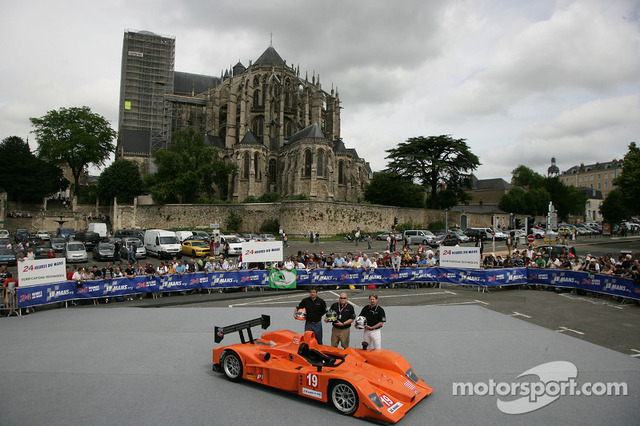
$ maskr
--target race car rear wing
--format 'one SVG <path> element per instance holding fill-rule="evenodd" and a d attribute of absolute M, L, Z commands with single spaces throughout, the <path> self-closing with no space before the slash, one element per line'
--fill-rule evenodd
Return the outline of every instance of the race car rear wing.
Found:
<path fill-rule="evenodd" d="M 247 330 L 248 339 L 250 343 L 254 344 L 254 339 L 251 331 L 251 327 L 261 325 L 263 329 L 267 329 L 270 325 L 270 316 L 262 314 L 260 318 L 258 318 L 223 327 L 214 326 L 214 340 L 216 344 L 222 341 L 225 335 L 236 331 L 239 332 L 241 343 L 246 343 L 245 337 L 243 331 Z"/>

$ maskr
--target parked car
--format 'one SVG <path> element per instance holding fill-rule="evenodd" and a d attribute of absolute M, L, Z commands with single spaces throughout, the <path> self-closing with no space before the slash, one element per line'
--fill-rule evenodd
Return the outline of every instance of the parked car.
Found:
<path fill-rule="evenodd" d="M 496 228 L 490 228 L 488 229 L 494 233 L 492 234 L 488 234 L 491 235 L 495 234 L 495 239 L 498 241 L 503 241 L 507 239 L 508 238 L 508 234 L 500 229 Z"/>
<path fill-rule="evenodd" d="M 93 251 L 93 259 L 97 261 L 108 260 L 115 260 L 115 247 L 113 243 L 105 242 L 100 242 L 94 246 Z"/>
<path fill-rule="evenodd" d="M 3 264 L 9 266 L 13 266 L 17 264 L 17 259 L 16 254 L 14 251 L 3 246 L 4 247 L 0 247 L 0 264 Z"/>
<path fill-rule="evenodd" d="M 0 229 L 0 238 L 9 238 L 10 236 L 10 234 L 8 230 Z"/>
<path fill-rule="evenodd" d="M 175 232 L 161 229 L 152 229 L 145 232 L 144 246 L 148 254 L 157 256 L 159 258 L 171 258 L 175 256 L 181 256 L 181 246 Z"/>
<path fill-rule="evenodd" d="M 136 244 L 136 259 L 142 259 L 147 257 L 147 251 L 144 245 L 140 239 L 136 237 L 131 237 L 127 238 L 123 238 L 121 242 L 120 253 L 120 259 L 128 259 L 129 246 L 132 244 Z"/>
<path fill-rule="evenodd" d="M 97 233 L 100 237 L 101 238 L 106 238 L 108 235 L 108 231 L 107 224 L 105 223 L 93 222 L 88 224 L 87 230 L 93 232 Z"/>
<path fill-rule="evenodd" d="M 261 236 L 264 240 L 265 241 L 276 241 L 276 237 L 272 234 L 261 234 Z"/>
<path fill-rule="evenodd" d="M 120 229 L 116 230 L 113 237 L 119 239 L 131 237 L 136 237 L 143 241 L 144 237 L 144 230 L 142 229 L 136 228 L 134 229 Z"/>
<path fill-rule="evenodd" d="M 36 235 L 44 241 L 50 241 L 51 237 L 48 231 L 41 230 L 36 233 Z"/>
<path fill-rule="evenodd" d="M 95 232 L 89 231 L 77 231 L 74 237 L 74 241 L 82 242 L 85 246 L 85 247 L 92 250 L 94 246 L 100 242 L 101 238 L 99 234 Z"/>
<path fill-rule="evenodd" d="M 0 247 L 7 247 L 8 244 L 11 244 L 10 239 L 7 237 L 0 237 Z"/>
<path fill-rule="evenodd" d="M 225 242 L 228 242 L 230 247 L 229 251 L 229 255 L 242 255 L 242 240 L 234 236 L 221 236 L 221 245 L 220 250 L 223 251 Z"/>
<path fill-rule="evenodd" d="M 88 255 L 85 247 L 83 243 L 79 241 L 74 241 L 70 242 L 67 242 L 65 248 L 65 258 L 68 263 L 77 262 L 86 262 L 88 259 Z"/>
<path fill-rule="evenodd" d="M 207 256 L 210 252 L 209 244 L 202 240 L 184 240 L 181 246 L 182 248 L 182 254 L 195 257 Z"/>
<path fill-rule="evenodd" d="M 486 231 L 486 228 L 467 228 L 464 230 L 464 234 L 468 236 L 470 239 L 475 241 L 479 239 L 480 239 L 484 240 L 488 238 Z"/>
<path fill-rule="evenodd" d="M 66 241 L 65 238 L 61 237 L 53 237 L 51 240 L 51 245 L 55 252 L 60 253 L 60 252 L 64 252 L 65 248 Z"/>
<path fill-rule="evenodd" d="M 427 230 L 406 230 L 403 234 L 403 238 L 409 238 L 409 244 L 420 244 L 427 245 L 436 238 L 434 234 Z"/>
<path fill-rule="evenodd" d="M 455 228 L 453 229 L 451 229 L 450 232 L 455 233 L 458 237 L 458 238 L 461 243 L 465 243 L 470 241 L 470 238 L 466 235 L 464 233 L 461 229 Z"/>
<path fill-rule="evenodd" d="M 428 244 L 435 249 L 441 245 L 449 246 L 453 246 L 458 245 L 460 241 L 456 233 L 451 232 L 447 232 L 437 237 Z"/>
<path fill-rule="evenodd" d="M 243 238 L 246 241 L 264 241 L 263 237 L 260 235 L 258 234 L 250 233 L 244 235 Z"/>
<path fill-rule="evenodd" d="M 176 231 L 175 234 L 180 244 L 184 241 L 188 239 L 193 237 L 193 232 L 191 231 Z"/>
<path fill-rule="evenodd" d="M 58 228 L 57 229 L 57 235 L 68 240 L 70 236 L 75 234 L 75 230 L 73 228 L 67 227 L 60 227 Z"/>
<path fill-rule="evenodd" d="M 208 233 L 204 231 L 200 230 L 199 230 L 192 231 L 192 233 L 194 238 L 193 239 L 199 240 L 208 241 L 210 237 Z"/>
<path fill-rule="evenodd" d="M 27 229 L 23 228 L 18 228 L 15 233 L 14 236 L 15 242 L 23 241 L 27 239 L 30 235 Z"/>
<path fill-rule="evenodd" d="M 46 259 L 48 256 L 49 252 L 52 248 L 51 244 L 48 242 L 42 242 L 41 244 L 37 245 L 34 249 L 35 260 L 36 259 Z"/>

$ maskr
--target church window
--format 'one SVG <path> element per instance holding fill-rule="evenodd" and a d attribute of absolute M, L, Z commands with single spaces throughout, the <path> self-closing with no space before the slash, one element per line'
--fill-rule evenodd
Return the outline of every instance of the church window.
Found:
<path fill-rule="evenodd" d="M 304 171 L 304 176 L 307 177 L 311 177 L 312 159 L 312 154 L 310 150 L 306 150 L 305 152 Z"/>
<path fill-rule="evenodd" d="M 254 155 L 254 176 L 257 180 L 259 177 L 259 156 L 258 152 L 255 152 Z"/>
<path fill-rule="evenodd" d="M 341 161 L 339 162 L 338 171 L 338 184 L 343 184 L 345 183 L 344 174 L 344 165 L 343 161 Z"/>
<path fill-rule="evenodd" d="M 250 170 L 250 156 L 248 152 L 245 152 L 244 157 L 243 177 L 243 178 L 247 179 L 249 178 Z"/>
<path fill-rule="evenodd" d="M 260 116 L 261 117 L 256 117 L 253 122 L 252 129 L 252 131 L 256 137 L 262 137 L 264 133 L 264 117 Z"/>
<path fill-rule="evenodd" d="M 323 176 L 324 174 L 324 169 L 323 165 L 324 161 L 324 152 L 323 150 L 319 150 L 317 156 L 317 175 L 319 176 Z"/>
<path fill-rule="evenodd" d="M 286 120 L 285 125 L 285 138 L 290 138 L 293 133 L 293 125 L 291 121 L 290 120 Z"/>
<path fill-rule="evenodd" d="M 272 158 L 269 162 L 269 179 L 270 183 L 275 183 L 276 181 L 277 168 L 276 167 L 276 160 Z"/>

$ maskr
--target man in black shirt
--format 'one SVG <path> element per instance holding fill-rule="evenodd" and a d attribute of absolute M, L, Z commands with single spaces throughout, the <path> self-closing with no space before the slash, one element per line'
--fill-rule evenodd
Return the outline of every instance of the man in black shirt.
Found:
<path fill-rule="evenodd" d="M 294 315 L 297 310 L 304 308 L 306 311 L 305 332 L 309 330 L 313 331 L 318 344 L 323 345 L 322 336 L 322 317 L 326 312 L 327 310 L 325 301 L 317 296 L 317 290 L 315 287 L 311 287 L 309 291 L 309 297 L 303 299 L 297 306 L 294 311 Z"/>
<path fill-rule="evenodd" d="M 378 305 L 378 294 L 372 293 L 369 297 L 370 305 L 363 308 L 359 316 L 365 316 L 367 325 L 364 328 L 364 341 L 369 349 L 382 349 L 381 344 L 381 328 L 386 320 L 385 310 Z"/>
<path fill-rule="evenodd" d="M 331 346 L 338 347 L 339 342 L 344 349 L 345 348 L 349 347 L 350 337 L 350 330 L 351 324 L 355 319 L 355 311 L 352 305 L 348 303 L 348 298 L 346 293 L 342 292 L 339 297 L 339 301 L 332 304 L 330 310 L 334 311 L 336 315 L 336 319 L 333 323 L 331 338 Z M 328 322 L 327 318 L 324 322 Z"/>

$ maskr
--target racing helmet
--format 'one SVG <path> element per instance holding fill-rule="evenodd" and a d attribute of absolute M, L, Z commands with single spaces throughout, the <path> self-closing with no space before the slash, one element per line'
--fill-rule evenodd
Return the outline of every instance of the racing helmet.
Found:
<path fill-rule="evenodd" d="M 294 317 L 295 319 L 305 321 L 306 319 L 306 309 L 304 308 L 300 308 L 302 309 L 299 309 L 295 312 Z"/>
<path fill-rule="evenodd" d="M 333 322 L 337 321 L 337 314 L 335 310 L 328 310 L 326 314 L 326 318 L 328 322 Z"/>
<path fill-rule="evenodd" d="M 355 327 L 359 329 L 361 329 L 365 327 L 366 325 L 366 317 L 362 316 L 358 316 L 355 321 L 356 323 Z"/>

